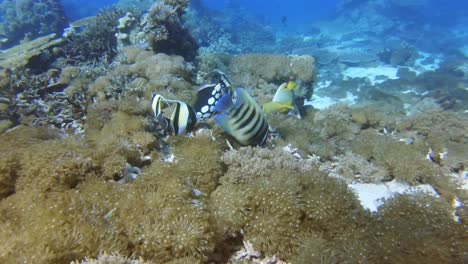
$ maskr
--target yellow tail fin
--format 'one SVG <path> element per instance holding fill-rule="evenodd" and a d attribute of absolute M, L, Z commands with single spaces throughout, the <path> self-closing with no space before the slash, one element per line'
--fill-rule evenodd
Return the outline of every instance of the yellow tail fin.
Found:
<path fill-rule="evenodd" d="M 269 102 L 263 105 L 263 111 L 266 113 L 279 112 L 283 113 L 284 112 L 289 112 L 287 111 L 292 110 L 295 108 L 291 105 L 278 103 L 276 102 Z"/>

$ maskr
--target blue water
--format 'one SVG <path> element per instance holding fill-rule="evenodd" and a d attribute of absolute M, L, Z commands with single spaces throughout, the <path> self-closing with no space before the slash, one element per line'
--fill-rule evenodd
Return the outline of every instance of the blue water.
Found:
<path fill-rule="evenodd" d="M 275 27 L 280 26 L 287 27 L 291 30 L 300 29 L 312 23 L 329 18 L 333 14 L 337 7 L 343 0 L 316 1 L 302 0 L 291 0 L 287 1 L 281 0 L 257 0 L 253 1 L 249 0 L 200 0 L 207 10 L 215 10 L 222 11 L 229 7 L 236 7 L 247 15 L 254 15 L 262 22 Z M 418 19 L 418 22 L 422 24 L 450 25 L 460 21 L 460 19 L 468 17 L 468 1 L 458 0 L 429 0 L 425 1 L 421 0 L 425 4 L 416 8 L 408 7 L 389 10 L 395 19 L 406 20 Z M 67 18 L 72 21 L 85 17 L 94 15 L 101 9 L 112 4 L 116 4 L 119 0 L 103 0 L 99 1 L 79 0 L 60 0 L 64 7 Z M 354 0 L 353 2 L 366 2 L 361 0 Z"/>
<path fill-rule="evenodd" d="M 298 0 L 291 0 L 287 1 L 279 0 L 260 0 L 254 1 L 244 0 L 230 1 L 208 0 L 204 0 L 205 7 L 220 10 L 227 8 L 231 4 L 244 10 L 244 12 L 255 15 L 263 21 L 271 25 L 286 25 L 293 28 L 303 26 L 319 20 L 325 19 L 331 15 L 339 1 L 339 0 L 320 1 L 320 4 L 316 1 Z M 286 21 L 282 22 L 285 17 Z M 235 1 L 235 4 L 230 3 Z"/>
<path fill-rule="evenodd" d="M 64 6 L 65 12 L 69 20 L 72 21 L 85 17 L 96 15 L 99 10 L 105 7 L 116 3 L 116 0 L 102 0 L 98 1 L 80 0 L 61 0 L 62 5 Z"/>
<path fill-rule="evenodd" d="M 229 7 L 235 6 L 240 8 L 244 12 L 254 15 L 264 22 L 273 25 L 281 25 L 286 24 L 291 27 L 298 27 L 318 20 L 327 18 L 334 10 L 339 0 L 333 0 L 322 2 L 318 4 L 317 1 L 293 0 L 286 1 L 280 0 L 258 0 L 254 1 L 244 0 L 202 0 L 202 4 L 208 9 L 221 11 Z M 86 0 L 61 0 L 68 18 L 72 20 L 94 15 L 102 8 L 116 3 L 119 1 L 113 0 L 92 1 Z M 285 22 L 281 22 L 283 18 L 287 18 Z"/>

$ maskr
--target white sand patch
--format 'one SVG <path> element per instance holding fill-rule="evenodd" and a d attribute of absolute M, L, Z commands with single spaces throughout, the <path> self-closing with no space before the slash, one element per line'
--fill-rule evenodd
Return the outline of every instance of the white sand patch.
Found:
<path fill-rule="evenodd" d="M 342 72 L 343 76 L 343 80 L 348 80 L 354 78 L 368 78 L 372 85 L 380 84 L 389 79 L 398 79 L 397 72 L 398 74 L 398 68 L 389 66 L 378 66 L 376 67 L 349 67 L 344 71 Z"/>
<path fill-rule="evenodd" d="M 376 212 L 379 206 L 383 204 L 384 199 L 391 198 L 393 194 L 391 192 L 386 185 L 382 183 L 378 184 L 366 183 L 355 183 L 347 185 L 351 190 L 355 192 L 361 204 L 364 208 L 369 210 L 372 212 Z"/>
<path fill-rule="evenodd" d="M 441 55 L 431 54 L 419 51 L 419 57 L 415 60 L 415 64 L 411 67 L 407 67 L 410 68 L 408 69 L 416 73 L 416 75 L 420 75 L 422 73 L 429 71 L 434 71 L 440 68 L 440 65 L 442 61 L 442 57 Z M 431 63 L 427 63 L 427 59 L 431 58 L 432 57 L 433 58 L 433 62 Z"/>
<path fill-rule="evenodd" d="M 333 81 L 321 81 L 317 82 L 317 83 L 314 89 L 315 91 L 327 88 L 328 87 L 329 87 L 332 82 Z"/>
<path fill-rule="evenodd" d="M 327 96 L 321 97 L 315 94 L 314 94 L 310 100 L 305 100 L 304 105 L 310 105 L 312 106 L 316 109 L 322 110 L 326 109 L 331 106 L 337 103 L 337 101 Z"/>
<path fill-rule="evenodd" d="M 405 194 L 424 193 L 436 197 L 440 197 L 431 185 L 425 184 L 415 186 L 411 186 L 405 183 L 395 180 L 385 183 L 356 183 L 348 184 L 348 187 L 355 192 L 362 206 L 366 209 L 372 212 L 376 212 L 379 206 L 383 204 L 385 199 L 389 199 L 398 194 Z"/>
<path fill-rule="evenodd" d="M 339 99 L 326 96 L 322 97 L 316 94 L 314 94 L 310 100 L 305 100 L 304 105 L 310 105 L 314 107 L 316 109 L 323 110 L 329 108 L 329 107 L 338 103 L 344 103 L 342 104 L 352 105 L 356 103 L 359 97 L 349 92 L 347 92 L 347 96 L 344 98 L 339 98 Z"/>

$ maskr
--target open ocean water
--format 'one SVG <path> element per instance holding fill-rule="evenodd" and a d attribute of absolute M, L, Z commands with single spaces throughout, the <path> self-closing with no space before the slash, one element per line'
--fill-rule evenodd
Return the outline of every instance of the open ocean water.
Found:
<path fill-rule="evenodd" d="M 467 263 L 466 236 L 468 189 L 468 2 L 459 0 L 335 0 L 329 1 L 281 0 L 0 0 L 0 263 L 426 263 Z"/>

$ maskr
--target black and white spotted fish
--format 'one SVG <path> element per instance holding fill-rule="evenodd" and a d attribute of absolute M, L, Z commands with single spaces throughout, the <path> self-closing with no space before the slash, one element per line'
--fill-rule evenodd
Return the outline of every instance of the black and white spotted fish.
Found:
<path fill-rule="evenodd" d="M 202 86 L 198 89 L 196 100 L 193 106 L 194 110 L 195 110 L 198 122 L 204 121 L 210 118 L 215 114 L 214 107 L 220 99 L 225 93 L 230 93 L 231 85 L 225 74 L 220 71 L 216 71 L 220 76 L 220 81 L 216 84 L 206 84 Z"/>
<path fill-rule="evenodd" d="M 156 120 L 161 127 L 161 128 L 170 133 L 174 133 L 175 135 L 179 135 L 184 133 L 189 130 L 193 129 L 196 124 L 196 119 L 195 112 L 192 107 L 191 107 L 184 102 L 177 100 L 172 100 L 166 99 L 158 94 L 154 94 L 152 101 L 152 109 Z M 167 113 L 170 118 L 168 118 L 164 115 Z"/>
<path fill-rule="evenodd" d="M 207 84 L 200 87 L 197 93 L 197 97 L 193 107 L 195 111 L 198 122 L 206 120 L 210 118 L 214 115 L 214 107 L 224 93 L 222 85 L 220 83 L 216 84 Z"/>
<path fill-rule="evenodd" d="M 236 88 L 233 96 L 229 93 L 224 94 L 214 108 L 217 113 L 215 120 L 218 125 L 227 133 L 236 139 L 241 145 L 261 145 L 267 140 L 269 127 L 264 113 L 256 101 L 242 88 Z M 232 97 L 235 96 L 235 102 L 234 104 Z"/>

